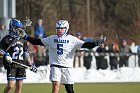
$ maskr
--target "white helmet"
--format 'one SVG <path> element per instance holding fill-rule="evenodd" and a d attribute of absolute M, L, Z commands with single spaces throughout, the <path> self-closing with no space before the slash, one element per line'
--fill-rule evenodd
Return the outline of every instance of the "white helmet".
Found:
<path fill-rule="evenodd" d="M 57 21 L 56 25 L 56 29 L 65 28 L 65 32 L 61 35 L 62 36 L 60 37 L 65 36 L 68 34 L 69 24 L 67 20 L 60 20 L 58 21 Z"/>

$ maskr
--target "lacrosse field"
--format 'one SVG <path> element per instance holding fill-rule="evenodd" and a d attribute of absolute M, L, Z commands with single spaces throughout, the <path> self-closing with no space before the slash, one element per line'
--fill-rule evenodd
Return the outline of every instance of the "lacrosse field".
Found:
<path fill-rule="evenodd" d="M 140 82 L 137 82 L 133 83 L 75 83 L 74 86 L 75 93 L 140 93 Z M 49 83 L 37 83 L 27 84 L 27 83 L 25 84 L 24 82 L 23 86 L 22 93 L 51 93 L 51 84 Z M 59 93 L 66 93 L 66 92 L 63 85 L 61 85 Z M 7 85 L 3 84 L 0 84 L 0 93 L 3 93 L 4 87 Z M 14 93 L 14 87 L 11 92 L 12 93 Z"/>

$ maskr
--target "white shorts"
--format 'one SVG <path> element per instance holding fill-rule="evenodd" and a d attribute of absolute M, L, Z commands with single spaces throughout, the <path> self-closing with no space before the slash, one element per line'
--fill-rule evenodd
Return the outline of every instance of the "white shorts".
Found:
<path fill-rule="evenodd" d="M 63 84 L 74 84 L 73 73 L 73 69 L 71 68 L 66 68 L 54 67 L 55 66 L 51 67 L 50 72 L 50 81 L 58 81 Z"/>

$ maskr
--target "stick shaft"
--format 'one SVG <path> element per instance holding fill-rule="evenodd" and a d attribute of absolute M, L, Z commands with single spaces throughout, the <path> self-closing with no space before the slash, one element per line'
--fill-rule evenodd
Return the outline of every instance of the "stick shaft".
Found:
<path fill-rule="evenodd" d="M 12 61 L 13 63 L 23 66 L 23 67 L 31 69 L 32 68 L 28 66 L 17 62 L 16 61 Z"/>
<path fill-rule="evenodd" d="M 8 47 L 5 51 L 7 52 L 10 48 L 18 39 L 15 38 L 14 40 Z"/>

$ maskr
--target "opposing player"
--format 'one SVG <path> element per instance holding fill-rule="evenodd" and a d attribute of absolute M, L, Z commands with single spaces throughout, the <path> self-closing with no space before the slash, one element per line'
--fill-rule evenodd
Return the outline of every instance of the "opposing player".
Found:
<path fill-rule="evenodd" d="M 85 42 L 79 39 L 78 38 L 68 34 L 69 25 L 68 21 L 64 20 L 59 20 L 56 24 L 56 31 L 57 35 L 52 35 L 45 38 L 37 39 L 30 37 L 29 36 L 25 34 L 23 37 L 31 43 L 35 45 L 49 46 L 49 60 L 51 69 L 50 70 L 50 80 L 52 83 L 52 93 L 57 93 L 59 92 L 60 84 L 61 82 L 64 85 L 67 92 L 68 93 L 74 93 L 73 86 L 74 82 L 73 75 L 73 60 L 75 53 L 76 49 L 81 48 L 95 48 L 93 47 L 98 46 L 104 43 L 105 39 L 106 38 L 102 38 L 98 40 L 97 40 L 94 42 Z"/>
<path fill-rule="evenodd" d="M 4 66 L 7 71 L 7 78 L 8 82 L 6 88 L 4 89 L 4 93 L 10 93 L 11 88 L 13 88 L 15 84 L 15 80 L 16 81 L 16 85 L 15 92 L 13 93 L 21 93 L 23 81 L 24 78 L 25 80 L 26 76 L 25 68 L 17 64 L 12 63 L 12 61 L 14 61 L 18 62 L 22 64 L 25 64 L 25 59 L 27 60 L 30 66 L 32 66 L 32 67 L 31 70 L 36 70 L 36 68 L 31 65 L 33 64 L 32 63 L 29 56 L 28 52 L 28 48 L 24 39 L 20 39 L 20 35 L 22 34 L 23 30 L 23 25 L 21 21 L 16 19 L 12 19 L 10 22 L 9 27 L 9 35 L 6 36 L 1 40 L 0 45 L 0 55 L 3 56 L 3 62 Z"/>

